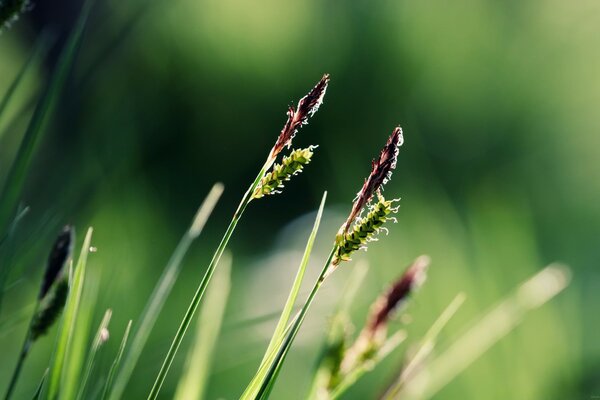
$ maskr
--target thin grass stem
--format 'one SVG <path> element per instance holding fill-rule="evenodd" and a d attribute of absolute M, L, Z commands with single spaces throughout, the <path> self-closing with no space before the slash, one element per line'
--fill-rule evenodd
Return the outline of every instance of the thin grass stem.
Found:
<path fill-rule="evenodd" d="M 121 398 L 144 347 L 169 294 L 180 272 L 183 259 L 194 240 L 199 236 L 223 191 L 223 185 L 218 183 L 214 185 L 198 210 L 190 227 L 182 237 L 167 264 L 142 314 L 140 323 L 133 337 L 129 350 L 123 360 L 121 368 L 117 374 L 114 387 L 110 394 L 110 399 L 115 400 Z"/>
<path fill-rule="evenodd" d="M 198 307 L 203 297 L 209 282 L 213 275 L 216 267 L 235 229 L 245 210 L 252 199 L 254 191 L 260 182 L 265 173 L 275 160 L 269 157 L 259 172 L 254 181 L 244 195 L 230 223 L 215 252 L 183 318 L 157 376 L 148 397 L 149 400 L 155 400 L 159 393 L 179 347 Z"/>

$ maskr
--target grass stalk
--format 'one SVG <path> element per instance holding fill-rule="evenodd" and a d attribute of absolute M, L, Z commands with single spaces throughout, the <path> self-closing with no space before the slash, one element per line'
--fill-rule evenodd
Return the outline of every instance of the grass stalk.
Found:
<path fill-rule="evenodd" d="M 337 385 L 330 395 L 330 400 L 338 399 L 341 396 L 355 383 L 364 375 L 376 366 L 401 344 L 404 342 L 407 336 L 405 331 L 399 331 L 390 337 L 378 351 L 374 358 L 369 363 L 364 363 L 349 374 Z"/>
<path fill-rule="evenodd" d="M 142 314 L 140 323 L 133 337 L 130 348 L 122 362 L 122 366 L 117 375 L 114 387 L 110 394 L 110 399 L 115 400 L 121 398 L 144 347 L 168 296 L 180 272 L 183 259 L 194 240 L 199 236 L 223 191 L 223 185 L 218 183 L 214 185 L 198 210 L 189 229 L 185 232 L 168 262 Z"/>
<path fill-rule="evenodd" d="M 93 229 L 89 228 L 86 235 L 78 261 L 72 274 L 71 286 L 68 297 L 59 331 L 59 334 L 49 378 L 48 399 L 53 400 L 58 399 L 65 361 L 68 352 L 72 341 L 82 294 L 86 271 L 87 262 Z"/>
<path fill-rule="evenodd" d="M 92 345 L 88 354 L 88 360 L 84 372 L 83 377 L 79 386 L 77 397 L 78 400 L 84 398 L 86 386 L 92 371 L 94 365 L 95 357 L 100 347 L 108 338 L 103 336 L 106 334 L 110 320 L 112 316 L 112 310 L 108 309 L 105 313 L 94 338 Z"/>
<path fill-rule="evenodd" d="M 399 399 L 428 399 L 432 397 L 496 343 L 514 329 L 524 318 L 527 313 L 542 306 L 566 288 L 570 280 L 570 271 L 567 267 L 560 265 L 550 265 L 539 272 L 520 285 L 515 293 L 509 295 L 501 301 L 490 311 L 476 321 L 468 331 L 462 335 L 441 354 L 427 365 L 411 377 L 397 394 L 390 398 Z"/>
<path fill-rule="evenodd" d="M 277 377 L 282 364 L 299 330 L 310 307 L 318 291 L 322 285 L 329 270 L 332 261 L 338 246 L 334 245 L 315 283 L 304 304 L 291 324 L 286 334 L 276 352 L 273 352 L 274 356 L 270 362 L 264 364 L 259 370 L 241 397 L 243 400 L 266 398 Z"/>
<path fill-rule="evenodd" d="M 308 262 L 309 260 L 319 227 L 327 195 L 327 192 L 324 192 L 313 227 L 306 245 L 304 253 L 290 292 L 287 299 L 276 328 L 261 362 L 261 366 L 264 364 L 268 356 L 275 348 L 277 343 L 283 336 L 283 334 L 291 316 L 295 302 L 299 293 Z"/>
<path fill-rule="evenodd" d="M 218 246 L 196 291 L 177 331 L 147 399 L 152 400 L 156 399 L 174 359 L 174 358 L 197 309 L 203 297 L 209 282 L 213 275 L 216 267 L 235 229 L 245 210 L 252 199 L 253 194 L 265 173 L 273 163 L 274 159 L 269 157 L 248 189 L 240 202 L 238 207 Z"/>
<path fill-rule="evenodd" d="M 432 325 L 426 333 L 421 342 L 417 350 L 410 360 L 403 368 L 399 378 L 383 396 L 381 400 L 392 400 L 402 388 L 402 387 L 410 378 L 417 369 L 433 351 L 438 337 L 442 330 L 462 305 L 467 297 L 464 293 L 459 293 L 451 302 Z"/>
<path fill-rule="evenodd" d="M 103 400 L 108 398 L 109 391 L 111 387 L 114 376 L 120 364 L 124 351 L 126 347 L 130 331 L 132 324 L 132 320 L 129 320 L 124 333 L 119 349 L 111 366 L 105 383 L 101 399 Z"/>
<path fill-rule="evenodd" d="M 40 398 L 42 393 L 43 388 L 48 376 L 49 370 L 50 369 L 46 368 L 38 386 L 32 398 L 32 400 L 36 400 Z"/>
<path fill-rule="evenodd" d="M 185 367 L 178 384 L 174 399 L 179 400 L 195 399 L 200 400 L 204 397 L 211 370 L 211 365 L 220 333 L 229 295 L 231 283 L 231 266 L 232 262 L 230 253 L 226 253 L 222 258 L 220 267 L 215 273 L 213 284 L 207 291 L 196 325 L 196 334 L 192 349 L 188 354 Z"/>

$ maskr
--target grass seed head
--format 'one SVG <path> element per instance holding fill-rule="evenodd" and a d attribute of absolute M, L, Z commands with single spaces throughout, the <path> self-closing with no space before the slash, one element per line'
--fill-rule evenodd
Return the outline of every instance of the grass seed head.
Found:
<path fill-rule="evenodd" d="M 341 232 L 336 237 L 336 243 L 337 247 L 332 262 L 335 267 L 342 261 L 349 261 L 352 254 L 356 251 L 366 248 L 370 241 L 376 240 L 375 236 L 382 229 L 386 229 L 382 226 L 390 219 L 395 220 L 390 214 L 397 212 L 398 206 L 394 206 L 399 200 L 397 199 L 387 200 L 380 194 L 378 194 L 378 202 L 371 206 L 368 213 L 365 217 L 358 220 L 350 232 L 345 233 Z"/>
<path fill-rule="evenodd" d="M 287 120 L 274 146 L 271 151 L 270 158 L 275 159 L 280 152 L 287 146 L 289 148 L 294 137 L 299 128 L 308 123 L 308 119 L 316 113 L 323 101 L 330 78 L 328 74 L 325 74 L 313 89 L 299 101 L 296 107 L 290 106 L 287 113 Z"/>
<path fill-rule="evenodd" d="M 71 257 L 73 250 L 75 231 L 71 225 L 66 225 L 58 236 L 53 246 L 46 264 L 46 268 L 40 290 L 39 297 L 40 300 L 46 296 L 55 282 L 60 279 L 64 272 L 65 267 Z"/>
<path fill-rule="evenodd" d="M 59 281 L 55 283 L 47 295 L 43 299 L 38 308 L 34 317 L 31 328 L 31 339 L 35 340 L 46 333 L 51 326 L 55 323 L 65 306 L 69 291 L 69 285 L 67 276 L 62 276 Z"/>
<path fill-rule="evenodd" d="M 296 175 L 302 171 L 305 165 L 309 164 L 313 155 L 313 151 L 317 146 L 311 146 L 307 148 L 293 150 L 288 156 L 284 157 L 280 164 L 275 164 L 270 172 L 266 173 L 255 190 L 252 197 L 253 199 L 257 199 L 266 195 L 280 193 L 279 189 L 283 188 L 283 183 L 290 180 L 292 176 Z"/>
<path fill-rule="evenodd" d="M 404 304 L 411 294 L 415 292 L 426 280 L 426 273 L 430 260 L 428 256 L 421 256 L 412 263 L 398 280 L 382 295 L 376 300 L 371 309 L 366 327 L 371 336 L 376 336 L 378 332 L 385 328 L 395 312 Z"/>
<path fill-rule="evenodd" d="M 382 150 L 378 158 L 372 160 L 372 167 L 370 175 L 365 181 L 361 189 L 358 193 L 354 201 L 353 207 L 346 222 L 342 226 L 341 230 L 344 234 L 348 232 L 353 223 L 360 215 L 363 209 L 368 205 L 375 194 L 381 191 L 382 187 L 388 182 L 396 166 L 399 148 L 403 143 L 403 135 L 401 127 L 397 126 L 393 131 Z"/>

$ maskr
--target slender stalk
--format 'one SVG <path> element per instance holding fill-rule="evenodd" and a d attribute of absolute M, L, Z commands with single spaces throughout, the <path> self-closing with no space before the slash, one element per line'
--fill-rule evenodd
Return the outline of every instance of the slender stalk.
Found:
<path fill-rule="evenodd" d="M 17 382 L 25 360 L 33 343 L 31 336 L 31 329 L 32 323 L 30 323 L 27 332 L 26 337 L 24 341 L 20 352 L 19 357 L 8 387 L 7 391 L 5 395 L 5 400 L 9 400 L 11 397 L 16 387 Z"/>
<path fill-rule="evenodd" d="M 194 240 L 199 236 L 207 220 L 215 206 L 223 191 L 223 184 L 217 183 L 213 187 L 198 210 L 190 227 L 182 237 L 170 258 L 141 316 L 139 325 L 132 339 L 130 348 L 122 362 L 122 366 L 117 374 L 114 387 L 110 394 L 110 400 L 117 400 L 121 397 L 137 363 L 152 329 L 179 274 L 183 259 Z"/>
<path fill-rule="evenodd" d="M 265 173 L 273 163 L 274 159 L 270 156 L 263 166 L 252 184 L 246 192 L 241 201 L 223 237 L 220 242 L 202 279 L 196 291 L 177 331 L 156 379 L 148 396 L 149 400 L 156 399 L 161 388 L 179 347 L 207 288 L 209 282 L 212 277 L 220 259 L 234 231 L 246 208 L 252 199 L 252 195 Z"/>
<path fill-rule="evenodd" d="M 405 340 L 407 336 L 406 332 L 402 331 L 399 331 L 388 339 L 382 348 L 378 352 L 375 358 L 370 362 L 364 363 L 355 369 L 349 374 L 332 390 L 329 400 L 333 400 L 337 399 L 341 396 L 364 375 L 373 369 Z"/>
<path fill-rule="evenodd" d="M 289 332 L 282 343 L 272 363 L 270 363 L 269 368 L 255 396 L 251 393 L 247 393 L 243 398 L 250 398 L 259 399 L 266 395 L 272 385 L 285 358 L 294 340 L 317 293 L 328 274 L 329 268 L 338 246 L 334 245 L 326 261 L 320 274 L 300 311 L 294 321 Z"/>

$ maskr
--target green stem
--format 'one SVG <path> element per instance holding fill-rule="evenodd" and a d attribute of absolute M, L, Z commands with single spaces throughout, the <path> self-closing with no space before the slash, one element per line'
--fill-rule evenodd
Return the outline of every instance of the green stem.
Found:
<path fill-rule="evenodd" d="M 318 291 L 325 279 L 330 269 L 330 265 L 338 246 L 334 245 L 328 257 L 318 278 L 297 317 L 294 321 L 289 333 L 286 336 L 273 362 L 271 363 L 265 379 L 261 384 L 255 399 L 261 399 L 264 395 L 268 396 L 268 392 L 272 386 L 274 382 L 273 382 L 291 346 Z"/>
<path fill-rule="evenodd" d="M 270 157 L 264 164 L 256 178 L 243 197 L 219 245 L 215 252 L 207 269 L 193 297 L 173 340 L 149 395 L 147 400 L 152 400 L 156 399 L 161 388 L 179 347 L 207 288 L 209 282 L 212 277 L 220 259 L 244 211 L 252 199 L 252 195 L 266 171 L 271 166 L 273 161 Z"/>
<path fill-rule="evenodd" d="M 28 327 L 24 342 L 23 343 L 16 366 L 13 372 L 7 391 L 5 395 L 5 400 L 9 400 L 11 397 L 16 387 L 17 382 L 25 360 L 33 343 L 31 332 L 31 329 L 35 315 L 39 306 L 39 300 L 34 310 L 34 314 L 31 319 Z"/>

